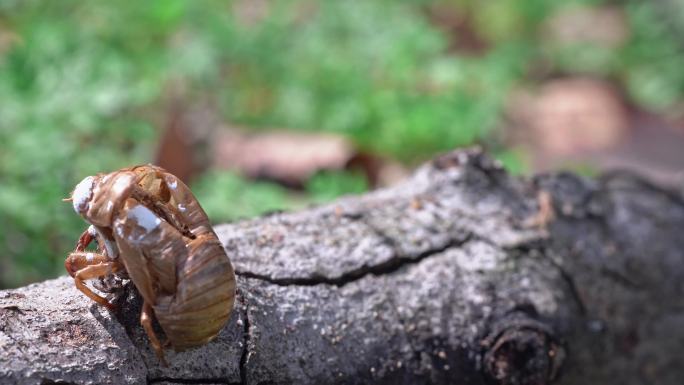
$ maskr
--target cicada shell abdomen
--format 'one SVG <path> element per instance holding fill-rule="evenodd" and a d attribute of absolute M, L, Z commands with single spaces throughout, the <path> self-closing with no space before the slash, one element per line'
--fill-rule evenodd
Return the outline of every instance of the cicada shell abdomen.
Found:
<path fill-rule="evenodd" d="M 160 297 L 154 307 L 157 318 L 175 350 L 183 350 L 204 344 L 213 339 L 219 332 L 228 319 L 234 304 L 235 292 L 235 279 L 233 268 L 216 236 L 212 234 L 199 237 L 189 242 L 188 246 L 189 256 L 183 261 L 179 261 L 178 271 L 178 281 L 175 295 L 171 297 Z"/>

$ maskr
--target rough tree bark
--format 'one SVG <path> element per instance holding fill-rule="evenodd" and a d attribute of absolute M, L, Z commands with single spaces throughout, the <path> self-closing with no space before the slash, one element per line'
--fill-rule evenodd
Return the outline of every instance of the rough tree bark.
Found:
<path fill-rule="evenodd" d="M 298 213 L 277 214 L 215 228 L 238 272 L 238 301 L 232 317 L 216 341 L 196 350 L 168 354 L 169 367 L 161 367 L 138 323 L 140 300 L 130 287 L 119 300 L 119 311 L 112 313 L 85 298 L 67 277 L 0 292 L 0 383 L 82 384 L 199 383 L 244 384 L 390 383 L 395 384 L 681 384 L 684 372 L 681 350 L 684 345 L 684 235 L 684 203 L 680 197 L 629 175 L 611 175 L 593 181 L 564 173 L 523 179 L 509 177 L 495 162 L 475 149 L 446 154 L 421 168 L 410 180 L 396 187 L 346 199 Z"/>

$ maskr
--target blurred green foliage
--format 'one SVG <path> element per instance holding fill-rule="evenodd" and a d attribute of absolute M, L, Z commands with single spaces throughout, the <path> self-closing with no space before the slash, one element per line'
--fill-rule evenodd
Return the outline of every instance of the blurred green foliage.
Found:
<path fill-rule="evenodd" d="M 231 173 L 210 171 L 192 186 L 195 194 L 201 201 L 202 207 L 214 218 L 221 218 L 225 220 L 247 218 L 262 213 L 277 211 L 287 208 L 293 208 L 305 205 L 304 198 L 295 196 L 285 188 L 273 183 L 248 181 Z"/>
<path fill-rule="evenodd" d="M 164 116 L 168 91 L 173 84 L 182 84 L 188 98 L 211 98 L 225 120 L 256 129 L 270 127 L 337 132 L 350 137 L 361 149 L 412 165 L 440 151 L 476 142 L 493 143 L 503 162 L 516 172 L 524 172 L 524 158 L 514 149 L 496 148 L 496 131 L 502 124 L 502 111 L 509 89 L 530 79 L 533 72 L 540 67 L 549 73 L 587 73 L 617 79 L 637 102 L 654 109 L 667 109 L 681 100 L 684 86 L 682 41 L 670 30 L 684 28 L 684 13 L 667 11 L 678 2 L 625 1 L 618 3 L 624 11 L 631 31 L 627 42 L 617 48 L 558 46 L 545 42 L 543 23 L 563 9 L 579 5 L 598 6 L 609 1 L 501 0 L 494 2 L 463 0 L 438 2 L 472 18 L 471 27 L 488 48 L 475 54 L 452 49 L 449 35 L 430 19 L 428 10 L 437 2 L 423 0 L 325 1 L 290 1 L 258 2 L 250 17 L 248 2 L 174 0 L 109 2 L 8 0 L 0 1 L 0 287 L 14 286 L 62 273 L 62 261 L 85 225 L 62 199 L 84 175 L 150 161 Z M 214 220 L 221 221 L 268 211 L 296 207 L 366 189 L 365 181 L 356 174 L 334 173 L 316 175 L 298 195 L 273 184 L 248 182 L 235 175 L 211 172 L 192 186 Z M 668 23 L 662 23 L 663 13 L 669 16 Z"/>

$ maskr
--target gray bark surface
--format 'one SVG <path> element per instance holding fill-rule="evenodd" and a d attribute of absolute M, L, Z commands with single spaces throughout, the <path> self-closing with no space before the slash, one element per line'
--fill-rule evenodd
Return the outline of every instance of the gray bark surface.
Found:
<path fill-rule="evenodd" d="M 217 339 L 204 347 L 184 352 L 167 352 L 168 367 L 160 366 L 138 322 L 141 304 L 135 289 L 128 286 L 119 299 L 116 313 L 100 307 L 76 290 L 68 276 L 0 293 L 0 384 L 143 384 L 147 383 L 258 384 L 380 383 L 391 384 L 681 384 L 684 372 L 681 350 L 684 345 L 684 203 L 680 196 L 623 173 L 592 180 L 561 173 L 526 179 L 509 177 L 496 162 L 474 149 L 448 153 L 427 164 L 402 185 L 295 213 L 282 213 L 215 227 L 238 274 L 238 297 L 232 317 Z"/>

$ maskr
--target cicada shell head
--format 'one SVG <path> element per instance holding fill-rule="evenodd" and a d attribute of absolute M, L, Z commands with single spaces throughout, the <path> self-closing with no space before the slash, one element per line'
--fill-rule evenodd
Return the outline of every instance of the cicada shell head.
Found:
<path fill-rule="evenodd" d="M 130 191 L 135 185 L 135 174 L 128 172 L 115 172 L 109 174 L 90 176 L 83 179 L 75 188 L 72 194 L 72 202 L 74 210 L 84 218 L 88 222 L 94 225 L 105 227 L 110 226 L 112 221 L 115 207 L 121 205 L 128 195 Z"/>

